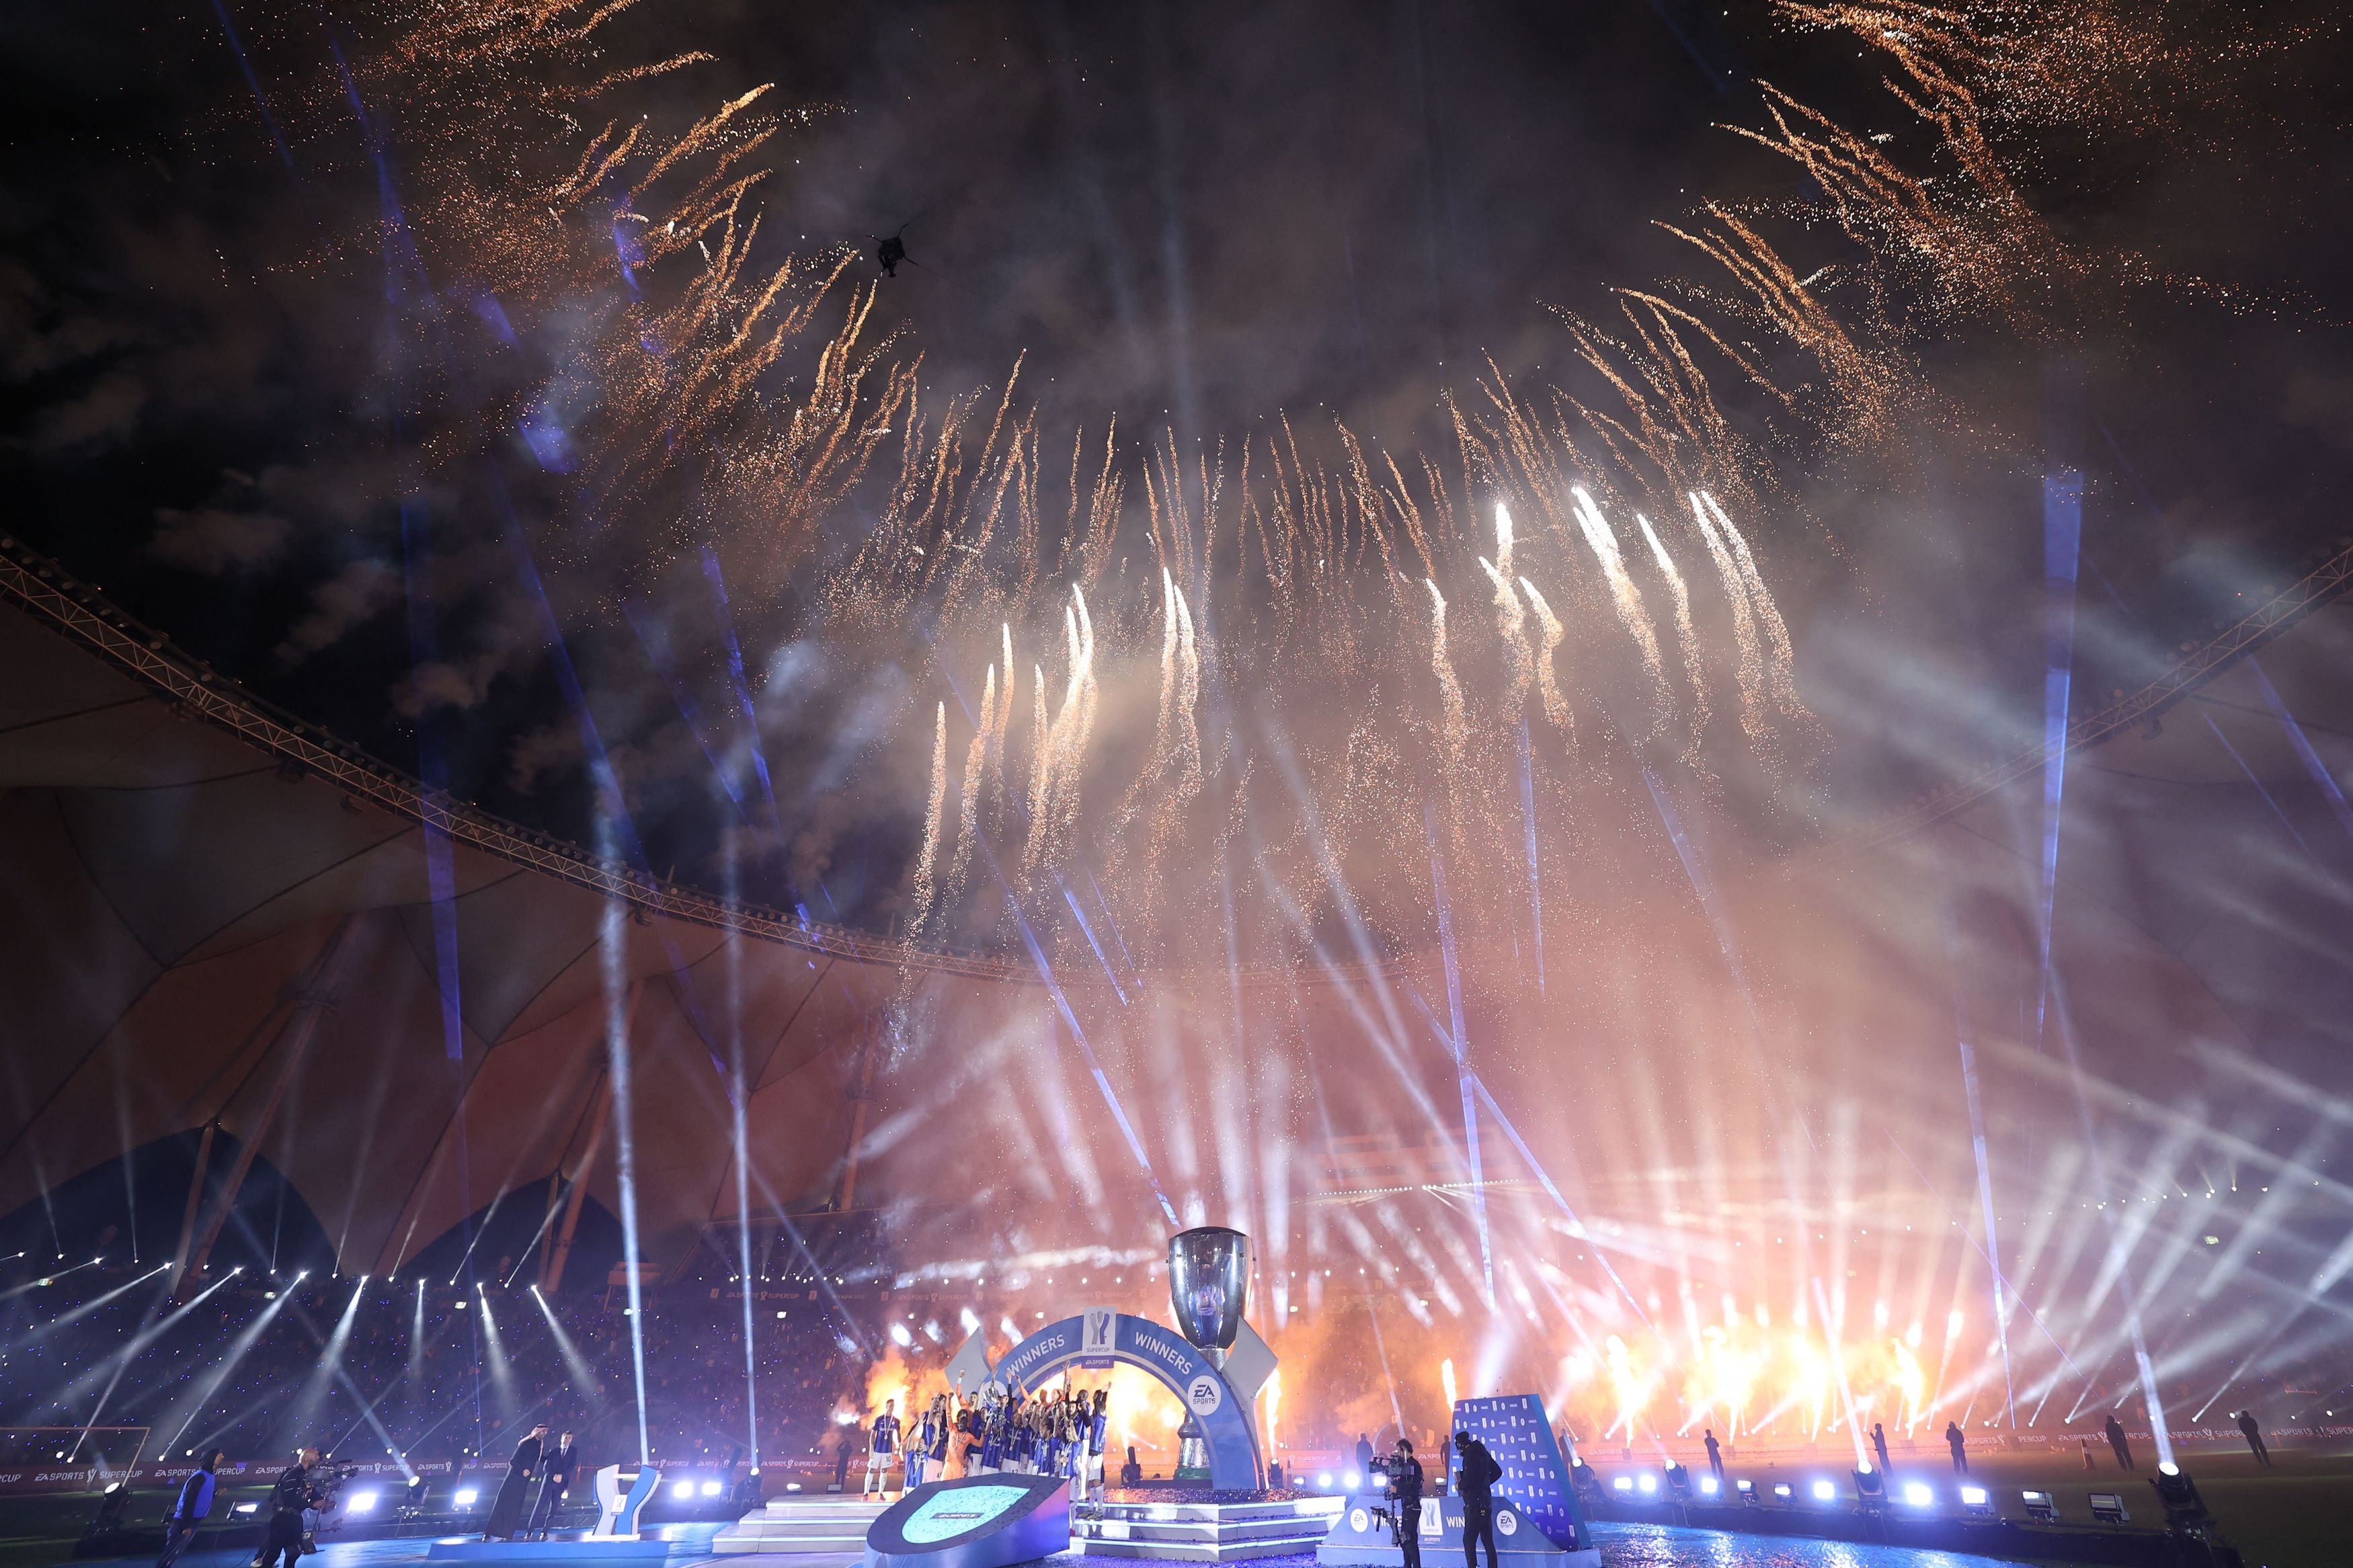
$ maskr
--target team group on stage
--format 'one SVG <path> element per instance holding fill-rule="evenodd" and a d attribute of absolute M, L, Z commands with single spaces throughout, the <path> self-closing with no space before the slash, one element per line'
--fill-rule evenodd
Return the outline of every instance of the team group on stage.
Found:
<path fill-rule="evenodd" d="M 911 1431 L 904 1430 L 893 1400 L 887 1401 L 870 1426 L 863 1496 L 888 1496 L 892 1468 L 901 1469 L 902 1490 L 933 1480 L 1002 1472 L 1067 1478 L 1074 1501 L 1103 1483 L 1109 1390 L 1051 1390 L 1034 1397 L 991 1383 L 972 1403 L 948 1393 L 934 1396 Z"/>

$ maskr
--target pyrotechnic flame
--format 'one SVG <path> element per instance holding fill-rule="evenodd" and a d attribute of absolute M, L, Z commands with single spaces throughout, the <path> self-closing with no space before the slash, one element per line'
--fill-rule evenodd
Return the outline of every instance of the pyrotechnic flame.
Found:
<path fill-rule="evenodd" d="M 968 746 L 962 778 L 957 839 L 946 887 L 951 894 L 961 886 L 977 837 L 980 799 L 986 765 L 993 739 L 993 724 L 997 705 L 996 666 L 987 667 L 980 710 L 980 721 Z"/>
<path fill-rule="evenodd" d="M 1794 654 L 1785 623 L 1757 567 L 1744 537 L 1711 495 L 1702 490 L 1699 496 L 1730 546 L 1746 595 L 1770 642 L 1770 656 L 1765 666 L 1768 688 L 1782 711 L 1794 717 L 1804 711 L 1794 680 Z"/>

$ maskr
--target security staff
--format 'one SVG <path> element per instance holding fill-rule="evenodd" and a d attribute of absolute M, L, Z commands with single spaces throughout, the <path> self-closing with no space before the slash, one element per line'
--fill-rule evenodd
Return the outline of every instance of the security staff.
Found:
<path fill-rule="evenodd" d="M 1486 1447 L 1467 1431 L 1457 1431 L 1453 1441 L 1459 1456 L 1458 1489 L 1463 1500 L 1465 1512 L 1463 1536 L 1466 1568 L 1477 1568 L 1477 1543 L 1484 1541 L 1488 1568 L 1498 1568 L 1493 1518 L 1493 1482 L 1502 1476 L 1502 1468 Z"/>

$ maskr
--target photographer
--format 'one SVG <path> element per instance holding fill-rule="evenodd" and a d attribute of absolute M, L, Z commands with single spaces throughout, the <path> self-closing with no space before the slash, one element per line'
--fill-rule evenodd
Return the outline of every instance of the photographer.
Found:
<path fill-rule="evenodd" d="M 271 1491 L 271 1513 L 260 1554 L 255 1559 L 258 1568 L 279 1568 L 281 1553 L 284 1568 L 296 1568 L 304 1549 L 305 1514 L 325 1500 L 314 1489 L 311 1476 L 321 1458 L 319 1448 L 307 1446 L 300 1451 L 296 1463 L 281 1474 Z"/>
<path fill-rule="evenodd" d="M 1402 1553 L 1403 1568 L 1421 1568 L 1419 1543 L 1422 1506 L 1423 1471 L 1414 1455 L 1412 1444 L 1400 1434 L 1387 1467 L 1389 1492 L 1394 1500 L 1396 1510 L 1393 1526 Z"/>

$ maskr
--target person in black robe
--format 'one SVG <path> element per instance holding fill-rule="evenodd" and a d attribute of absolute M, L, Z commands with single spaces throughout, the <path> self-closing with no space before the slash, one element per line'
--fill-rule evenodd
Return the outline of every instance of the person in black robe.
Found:
<path fill-rule="evenodd" d="M 512 1540 L 518 1532 L 523 1521 L 530 1481 L 540 1467 L 543 1444 L 548 1431 L 546 1424 L 536 1425 L 518 1445 L 511 1459 L 509 1472 L 501 1483 L 485 1522 L 484 1540 Z"/>

